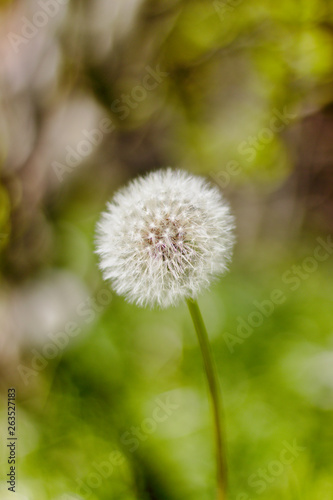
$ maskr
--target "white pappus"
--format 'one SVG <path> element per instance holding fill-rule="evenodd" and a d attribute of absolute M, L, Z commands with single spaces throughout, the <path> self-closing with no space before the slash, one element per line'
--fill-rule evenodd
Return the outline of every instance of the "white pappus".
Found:
<path fill-rule="evenodd" d="M 97 252 L 104 278 L 110 281 L 115 292 L 140 306 L 158 306 L 165 308 L 171 305 L 177 305 L 181 300 L 189 298 L 195 299 L 201 291 L 209 287 L 213 280 L 225 272 L 232 253 L 234 220 L 226 203 L 217 187 L 211 185 L 202 177 L 193 175 L 181 170 L 174 170 L 169 168 L 156 171 L 132 181 L 125 187 L 119 190 L 108 205 L 97 226 Z"/>

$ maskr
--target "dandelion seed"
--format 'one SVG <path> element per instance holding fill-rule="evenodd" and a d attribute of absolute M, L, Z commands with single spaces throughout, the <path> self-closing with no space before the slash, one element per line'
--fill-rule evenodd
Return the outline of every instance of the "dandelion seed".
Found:
<path fill-rule="evenodd" d="M 218 189 L 210 185 L 202 178 L 180 170 L 165 169 L 157 171 L 133 181 L 126 187 L 118 191 L 98 224 L 97 249 L 104 278 L 110 281 L 117 294 L 125 296 L 127 300 L 141 306 L 159 306 L 163 308 L 174 305 L 185 299 L 195 299 L 201 291 L 209 287 L 213 280 L 225 272 L 230 258 L 234 240 L 233 233 L 233 218 L 227 205 Z"/>

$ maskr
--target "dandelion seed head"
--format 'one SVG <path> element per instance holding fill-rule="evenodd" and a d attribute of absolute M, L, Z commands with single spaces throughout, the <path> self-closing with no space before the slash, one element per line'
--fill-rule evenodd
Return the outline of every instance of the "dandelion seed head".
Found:
<path fill-rule="evenodd" d="M 140 306 L 159 306 L 163 308 L 174 305 L 187 298 L 195 299 L 204 289 L 208 288 L 213 280 L 225 272 L 231 256 L 234 239 L 233 232 L 234 222 L 229 209 L 219 190 L 206 182 L 204 178 L 179 170 L 166 169 L 154 172 L 130 182 L 128 186 L 118 191 L 102 216 L 97 228 L 97 252 L 104 278 L 110 281 L 115 292 Z"/>

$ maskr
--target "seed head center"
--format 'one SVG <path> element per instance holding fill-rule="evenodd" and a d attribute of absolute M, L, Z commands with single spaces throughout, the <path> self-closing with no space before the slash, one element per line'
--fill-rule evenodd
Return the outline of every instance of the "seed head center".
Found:
<path fill-rule="evenodd" d="M 185 239 L 185 234 L 183 229 L 176 220 L 172 220 L 168 217 L 164 217 L 163 219 L 153 221 L 149 226 L 149 228 L 141 229 L 141 239 L 144 243 L 145 247 L 151 252 L 152 251 L 154 255 L 158 255 L 162 256 L 163 260 L 172 258 L 172 254 L 178 253 L 182 249 Z"/>

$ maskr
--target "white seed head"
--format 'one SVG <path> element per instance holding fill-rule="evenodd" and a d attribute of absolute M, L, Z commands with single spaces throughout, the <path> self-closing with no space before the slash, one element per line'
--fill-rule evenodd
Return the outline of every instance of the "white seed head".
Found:
<path fill-rule="evenodd" d="M 100 265 L 104 278 L 110 281 L 115 292 L 140 306 L 159 306 L 163 308 L 174 305 L 187 298 L 195 299 L 202 290 L 209 287 L 210 283 L 227 269 L 234 241 L 233 231 L 234 223 L 228 207 L 218 189 L 208 184 L 205 179 L 180 170 L 165 169 L 154 172 L 130 182 L 128 186 L 118 191 L 102 216 L 97 228 L 97 252 L 100 258 Z"/>

